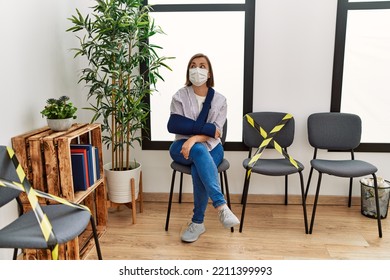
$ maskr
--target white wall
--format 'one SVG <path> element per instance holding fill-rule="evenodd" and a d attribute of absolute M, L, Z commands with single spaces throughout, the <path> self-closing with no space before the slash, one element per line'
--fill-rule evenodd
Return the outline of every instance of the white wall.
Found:
<path fill-rule="evenodd" d="M 290 153 L 308 167 L 312 154 L 306 135 L 306 119 L 310 113 L 320 111 L 329 111 L 336 11 L 337 0 L 258 0 L 256 8 L 256 39 L 254 97 L 254 110 L 278 110 L 291 112 L 296 117 L 296 139 Z M 12 1 L 0 0 L 1 9 L 0 26 L 1 43 L 0 48 L 1 71 L 0 76 L 0 109 L 2 113 L 0 141 L 1 145 L 10 145 L 11 137 L 45 125 L 45 121 L 39 114 L 47 98 L 69 95 L 77 106 L 82 107 L 86 102 L 86 91 L 83 86 L 77 84 L 77 72 L 81 68 L 79 60 L 74 60 L 70 48 L 77 46 L 78 42 L 72 33 L 64 32 L 71 25 L 67 18 L 74 14 L 76 7 L 85 13 L 92 4 L 93 0 L 34 0 L 26 0 Z M 170 159 L 167 151 L 141 151 L 137 149 L 134 157 L 143 164 L 143 184 L 145 192 L 168 192 L 171 173 L 169 165 Z M 229 185 L 232 193 L 241 193 L 244 173 L 241 163 L 247 152 L 226 152 L 226 156 L 232 165 L 229 174 Z M 283 193 L 283 178 L 269 178 L 261 176 L 252 176 L 250 193 Z M 355 157 L 376 163 L 379 169 L 378 174 L 385 177 L 390 174 L 389 155 L 385 153 L 359 153 Z M 322 194 L 347 195 L 346 181 L 333 179 L 328 176 L 323 179 Z M 11 207 L 0 211 L 0 228 L 15 217 L 15 208 Z M 298 180 L 295 178 L 291 180 L 291 193 L 299 194 Z M 0 250 L 0 259 L 9 259 L 13 256 L 11 250 Z M 89 116 L 80 109 L 78 116 L 78 122 L 89 122 Z M 185 192 L 191 192 L 190 179 L 186 178 Z M 358 182 L 355 182 L 354 195 L 359 196 Z"/>
<path fill-rule="evenodd" d="M 62 95 L 68 95 L 79 108 L 85 101 L 85 96 L 82 92 L 83 86 L 77 84 L 77 73 L 80 66 L 74 59 L 70 48 L 77 46 L 78 41 L 72 33 L 64 32 L 70 25 L 70 21 L 66 19 L 74 13 L 76 7 L 85 12 L 92 2 L 84 0 L 61 1 L 43 0 L 26 0 L 12 1 L 0 0 L 1 11 L 0 22 L 0 58 L 1 64 L 0 83 L 1 87 L 0 92 L 1 129 L 0 140 L 0 145 L 11 145 L 11 137 L 47 125 L 39 113 L 45 104 L 45 100 L 51 97 L 58 97 Z M 16 216 L 15 205 L 0 210 L 0 227 L 2 227 Z M 0 249 L 0 259 L 12 259 L 12 250 Z M 88 122 L 84 112 L 80 109 L 78 121 L 83 122 Z"/>

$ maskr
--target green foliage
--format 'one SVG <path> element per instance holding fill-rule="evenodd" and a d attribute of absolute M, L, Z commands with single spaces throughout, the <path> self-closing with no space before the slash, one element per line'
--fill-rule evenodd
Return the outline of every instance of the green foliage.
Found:
<path fill-rule="evenodd" d="M 94 112 L 92 122 L 100 120 L 102 124 L 103 136 L 103 141 L 113 152 L 113 167 L 117 168 L 125 158 L 129 161 L 129 148 L 133 146 L 134 141 L 141 144 L 142 138 L 138 132 L 142 129 L 146 130 L 146 123 L 150 110 L 147 99 L 156 89 L 157 80 L 163 80 L 159 72 L 160 67 L 171 69 L 164 62 L 171 57 L 161 57 L 156 53 L 161 47 L 147 43 L 148 39 L 157 34 L 163 34 L 161 28 L 155 24 L 149 13 L 152 8 L 148 5 L 143 5 L 143 0 L 97 0 L 92 13 L 84 16 L 76 9 L 77 14 L 68 19 L 74 24 L 67 31 L 83 33 L 78 36 L 80 47 L 74 49 L 75 57 L 80 56 L 86 57 L 89 65 L 82 70 L 79 82 L 84 81 L 89 87 L 88 99 L 90 103 L 89 109 Z"/>
<path fill-rule="evenodd" d="M 45 117 L 49 119 L 64 119 L 71 118 L 75 119 L 76 117 L 75 112 L 76 114 L 77 108 L 71 103 L 73 102 L 68 102 L 70 97 L 66 96 L 61 96 L 59 99 L 51 98 L 46 101 L 46 104 L 44 108 L 40 113 L 42 114 L 42 117 Z"/>

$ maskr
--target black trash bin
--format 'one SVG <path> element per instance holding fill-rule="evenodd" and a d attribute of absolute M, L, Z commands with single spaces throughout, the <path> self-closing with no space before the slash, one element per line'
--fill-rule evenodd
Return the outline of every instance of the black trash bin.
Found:
<path fill-rule="evenodd" d="M 360 180 L 361 186 L 361 213 L 365 216 L 371 218 L 377 218 L 377 215 L 375 199 L 375 193 L 373 179 L 371 178 L 365 178 Z M 378 186 L 379 204 L 379 208 L 381 216 L 381 220 L 387 217 L 390 195 L 390 183 L 389 181 L 378 178 Z"/>

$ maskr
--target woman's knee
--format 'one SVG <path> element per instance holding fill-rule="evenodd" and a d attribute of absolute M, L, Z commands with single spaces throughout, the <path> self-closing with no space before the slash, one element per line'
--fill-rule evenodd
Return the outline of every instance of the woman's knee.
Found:
<path fill-rule="evenodd" d="M 187 159 L 184 158 L 181 152 L 181 150 L 182 146 L 184 142 L 185 141 L 179 140 L 172 143 L 169 150 L 169 153 L 172 159 L 176 162 L 181 163 L 179 164 L 190 165 L 191 163 L 191 161 Z"/>
<path fill-rule="evenodd" d="M 204 145 L 200 143 L 197 143 L 193 145 L 190 152 L 190 156 L 193 158 L 195 158 L 209 153 L 207 149 Z"/>
<path fill-rule="evenodd" d="M 179 155 L 183 144 L 184 142 L 181 140 L 177 140 L 179 141 L 175 141 L 170 145 L 169 152 L 172 158 L 173 157 Z"/>

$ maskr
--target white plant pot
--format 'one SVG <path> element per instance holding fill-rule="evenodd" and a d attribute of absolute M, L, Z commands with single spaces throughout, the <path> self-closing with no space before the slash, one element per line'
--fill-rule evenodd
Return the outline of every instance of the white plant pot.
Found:
<path fill-rule="evenodd" d="M 131 179 L 134 178 L 135 190 L 135 201 L 138 197 L 139 191 L 139 183 L 141 171 L 141 163 L 130 162 L 133 169 L 129 170 L 121 171 L 115 171 L 111 170 L 112 163 L 108 163 L 104 165 L 104 170 L 106 178 L 107 186 L 108 198 L 111 202 L 118 203 L 125 203 L 132 202 L 131 183 Z"/>
<path fill-rule="evenodd" d="M 73 118 L 70 118 L 66 119 L 47 119 L 47 123 L 50 129 L 54 131 L 65 131 L 69 129 L 72 126 L 73 122 Z"/>

